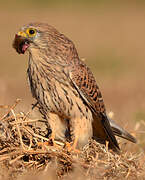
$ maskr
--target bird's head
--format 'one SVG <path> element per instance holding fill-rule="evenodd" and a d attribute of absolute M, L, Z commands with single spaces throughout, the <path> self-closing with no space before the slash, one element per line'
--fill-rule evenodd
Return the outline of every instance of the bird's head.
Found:
<path fill-rule="evenodd" d="M 15 38 L 13 42 L 13 46 L 19 54 L 24 54 L 26 51 L 27 50 L 31 53 L 33 53 L 33 50 L 37 50 L 36 49 L 44 52 L 48 54 L 46 55 L 51 55 L 63 57 L 68 58 L 68 56 L 75 54 L 77 54 L 75 47 L 71 40 L 70 40 L 65 36 L 56 30 L 56 29 L 49 25 L 44 23 L 30 23 L 30 24 L 23 26 L 18 32 L 15 36 Z"/>
<path fill-rule="evenodd" d="M 15 36 L 15 38 L 13 42 L 13 46 L 19 54 L 24 54 L 28 48 L 29 51 L 30 49 L 35 47 L 36 46 L 37 48 L 37 42 L 39 39 L 41 35 L 42 37 L 41 33 L 42 34 L 39 27 L 35 25 L 35 27 L 33 24 L 29 24 L 29 25 L 24 26 L 19 30 Z"/>

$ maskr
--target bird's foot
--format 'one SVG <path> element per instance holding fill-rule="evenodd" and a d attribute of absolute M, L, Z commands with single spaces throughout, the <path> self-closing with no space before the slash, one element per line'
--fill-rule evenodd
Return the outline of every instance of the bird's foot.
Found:
<path fill-rule="evenodd" d="M 76 153 L 74 154 L 79 154 L 81 151 L 80 150 L 76 148 L 76 144 L 72 142 L 66 142 L 65 145 L 66 150 L 69 152 Z"/>
<path fill-rule="evenodd" d="M 56 148 L 59 148 L 60 149 L 62 145 L 61 142 L 53 140 L 55 139 L 51 137 L 49 141 L 50 145 Z"/>
<path fill-rule="evenodd" d="M 44 142 L 38 142 L 38 146 L 42 147 L 46 147 L 51 146 L 55 147 L 56 149 L 61 148 L 62 144 L 62 143 L 54 140 L 54 136 L 55 138 L 54 134 L 51 134 L 51 136 L 48 141 Z"/>
<path fill-rule="evenodd" d="M 38 147 L 42 147 L 49 146 L 50 145 L 49 141 L 45 141 L 47 142 L 39 142 L 37 143 Z"/>

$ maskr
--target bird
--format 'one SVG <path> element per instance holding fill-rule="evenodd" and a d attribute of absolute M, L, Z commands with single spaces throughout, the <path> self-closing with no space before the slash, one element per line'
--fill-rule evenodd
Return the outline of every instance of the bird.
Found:
<path fill-rule="evenodd" d="M 15 35 L 13 42 L 13 47 L 19 54 L 23 54 L 27 51 L 29 55 L 27 73 L 32 95 L 37 101 L 40 107 L 42 115 L 47 119 L 52 132 L 51 137 L 54 142 L 55 138 L 66 142 L 66 130 L 69 130 L 72 143 L 72 149 L 82 149 L 88 142 L 92 138 L 101 143 L 106 144 L 108 141 L 108 147 L 119 153 L 120 149 L 116 136 L 116 135 L 135 143 L 136 139 L 107 116 L 105 105 L 100 91 L 93 74 L 89 67 L 80 58 L 73 42 L 63 34 L 61 33 L 52 26 L 45 23 L 36 22 L 23 25 Z"/>

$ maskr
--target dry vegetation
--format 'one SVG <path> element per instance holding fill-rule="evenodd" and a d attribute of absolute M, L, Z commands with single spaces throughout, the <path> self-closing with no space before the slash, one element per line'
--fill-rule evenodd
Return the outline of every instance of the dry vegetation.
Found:
<path fill-rule="evenodd" d="M 83 150 L 79 153 L 73 152 L 68 152 L 64 144 L 60 142 L 56 142 L 57 146 L 53 146 L 48 134 L 48 129 L 46 121 L 42 119 L 31 119 L 32 110 L 27 113 L 22 112 L 16 113 L 15 108 L 20 100 L 16 100 L 16 102 L 11 106 L 0 106 L 1 109 L 5 109 L 5 113 L 0 118 L 0 170 L 0 178 L 8 180 L 9 179 L 39 179 L 56 179 L 60 178 L 67 179 L 87 179 L 91 180 L 98 179 L 125 179 L 123 178 L 132 179 L 136 179 L 145 177 L 144 167 L 145 165 L 145 155 L 142 153 L 137 153 L 123 152 L 119 155 L 113 152 L 108 150 L 107 146 L 102 145 L 92 140 L 89 144 L 85 146 Z"/>

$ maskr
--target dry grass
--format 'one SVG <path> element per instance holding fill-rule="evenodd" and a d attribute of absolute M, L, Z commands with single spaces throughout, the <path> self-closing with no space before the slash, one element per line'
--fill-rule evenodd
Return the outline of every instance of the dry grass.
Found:
<path fill-rule="evenodd" d="M 0 118 L 0 179 L 33 179 L 56 179 L 60 178 L 67 179 L 88 179 L 92 180 L 97 179 L 133 179 L 144 178 L 145 176 L 144 168 L 145 164 L 145 153 L 137 153 L 123 152 L 119 155 L 113 152 L 108 150 L 107 146 L 102 145 L 92 140 L 84 148 L 79 154 L 72 152 L 68 152 L 63 143 L 57 142 L 57 146 L 53 146 L 48 134 L 47 124 L 45 120 L 36 119 L 32 119 L 31 116 L 32 111 L 25 113 L 20 112 L 15 114 L 15 108 L 20 100 L 16 100 L 16 102 L 11 106 L 0 106 L 1 109 L 5 109 L 5 113 Z"/>

